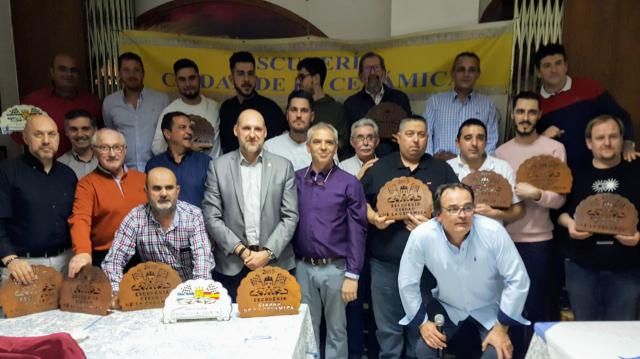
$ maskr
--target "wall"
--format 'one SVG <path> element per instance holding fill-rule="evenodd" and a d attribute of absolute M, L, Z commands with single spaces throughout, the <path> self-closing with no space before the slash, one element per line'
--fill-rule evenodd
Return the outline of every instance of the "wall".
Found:
<path fill-rule="evenodd" d="M 0 1 L 0 112 L 18 103 L 19 102 L 18 87 L 18 82 L 16 72 L 16 65 L 13 36 L 13 32 L 11 14 L 11 6 L 9 1 Z M 7 135 L 0 135 L 0 146 L 6 146 L 8 157 L 14 157 L 21 152 L 21 147 L 16 144 Z"/>
<path fill-rule="evenodd" d="M 391 9 L 391 27 L 390 36 L 396 36 L 411 33 L 476 24 L 478 24 L 479 0 L 432 0 L 428 1 L 420 0 L 392 0 Z"/>

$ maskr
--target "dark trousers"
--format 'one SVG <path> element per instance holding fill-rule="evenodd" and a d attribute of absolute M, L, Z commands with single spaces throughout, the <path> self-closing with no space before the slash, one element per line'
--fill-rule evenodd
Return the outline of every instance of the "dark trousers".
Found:
<path fill-rule="evenodd" d="M 366 258 L 358 281 L 358 298 L 354 301 L 349 303 L 346 309 L 349 358 L 360 359 L 365 353 L 365 347 L 368 358 L 377 358 L 379 349 L 375 333 L 376 329 L 375 322 L 373 315 L 371 295 L 371 281 L 369 263 L 369 258 Z"/>

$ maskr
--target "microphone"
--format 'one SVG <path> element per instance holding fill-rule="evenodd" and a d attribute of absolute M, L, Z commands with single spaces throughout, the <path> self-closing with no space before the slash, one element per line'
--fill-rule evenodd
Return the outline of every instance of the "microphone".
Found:
<path fill-rule="evenodd" d="M 436 314 L 434 318 L 434 322 L 436 326 L 438 331 L 442 333 L 443 331 L 443 326 L 445 322 L 445 317 L 441 314 Z M 440 359 L 444 358 L 444 350 L 442 349 L 438 349 L 437 351 L 437 355 Z"/>

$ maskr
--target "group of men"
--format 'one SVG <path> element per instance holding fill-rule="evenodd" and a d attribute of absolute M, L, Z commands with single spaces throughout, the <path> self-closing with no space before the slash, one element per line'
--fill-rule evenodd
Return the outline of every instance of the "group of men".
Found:
<path fill-rule="evenodd" d="M 9 204 L 0 208 L 0 257 L 3 275 L 28 285 L 35 280 L 31 264 L 46 264 L 74 277 L 86 265 L 102 266 L 116 294 L 124 272 L 140 261 L 159 261 L 171 265 L 183 279 L 212 278 L 222 283 L 235 301 L 239 282 L 251 271 L 271 264 L 294 272 L 310 310 L 317 342 L 325 342 L 324 355 L 328 358 L 362 357 L 365 345 L 363 301 L 371 303 L 380 358 L 438 357 L 442 348 L 463 356 L 475 351 L 486 357 L 508 358 L 521 355 L 530 334 L 523 326 L 550 318 L 555 241 L 566 244 L 566 286 L 577 320 L 635 320 L 640 296 L 640 235 L 597 235 L 576 230 L 574 212 L 580 201 L 594 193 L 619 193 L 640 207 L 640 191 L 631 178 L 638 165 L 629 115 L 593 80 L 568 77 L 566 53 L 559 44 L 544 45 L 536 54 L 535 67 L 542 84 L 539 94 L 524 91 L 513 98 L 511 115 L 516 135 L 498 147 L 500 115 L 491 99 L 473 90 L 480 73 L 480 58 L 469 51 L 455 57 L 451 71 L 453 90 L 430 97 L 423 116 L 413 114 L 407 95 L 387 85 L 385 60 L 374 52 L 360 56 L 358 74 L 364 88 L 341 104 L 323 91 L 328 68 L 320 57 L 300 60 L 295 85 L 283 113 L 275 102 L 256 93 L 256 61 L 248 51 L 235 52 L 230 59 L 230 77 L 237 94 L 220 105 L 200 93 L 199 67 L 190 59 L 178 59 L 173 68 L 179 97 L 170 104 L 166 95 L 144 87 L 144 67 L 139 55 L 124 52 L 117 61 L 123 89 L 106 97 L 99 112 L 93 105 L 97 99 L 78 90 L 78 66 L 70 56 L 59 53 L 51 63 L 52 88 L 26 97 L 24 102 L 41 106 L 49 115 L 31 116 L 21 136 L 28 150 L 18 158 L 0 164 L 0 202 Z M 402 222 L 378 215 L 377 195 L 387 182 L 397 177 L 412 177 L 426 184 L 434 195 L 433 218 L 412 213 Z M 526 159 L 543 153 L 567 162 L 574 175 L 573 191 L 568 197 L 516 180 L 515 172 Z M 470 172 L 490 170 L 504 176 L 514 190 L 510 207 L 501 209 L 476 201 L 472 188 L 460 183 Z M 364 116 L 373 106 L 392 101 L 407 112 L 392 139 L 380 139 L 377 122 Z M 202 139 L 194 128 L 209 127 L 210 138 Z M 555 230 L 551 210 L 558 211 L 561 230 Z M 326 338 L 320 338 L 322 317 L 326 324 Z M 442 314 L 445 322 L 435 325 L 436 314 Z M 377 349 L 368 344 L 370 357 Z"/>

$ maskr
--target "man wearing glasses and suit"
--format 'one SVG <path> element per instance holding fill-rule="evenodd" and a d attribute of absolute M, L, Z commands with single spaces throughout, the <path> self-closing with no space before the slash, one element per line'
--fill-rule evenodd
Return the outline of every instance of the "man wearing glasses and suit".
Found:
<path fill-rule="evenodd" d="M 271 153 L 262 149 L 267 134 L 264 118 L 257 110 L 248 109 L 240 113 L 233 131 L 239 142 L 239 149 L 226 154 L 210 164 L 202 207 L 209 236 L 216 248 L 214 252 L 216 266 L 213 273 L 213 279 L 222 283 L 234 301 L 240 282 L 249 271 L 271 264 L 291 271 L 295 266 L 291 239 L 298 223 L 297 198 L 293 167 L 287 159 Z"/>

